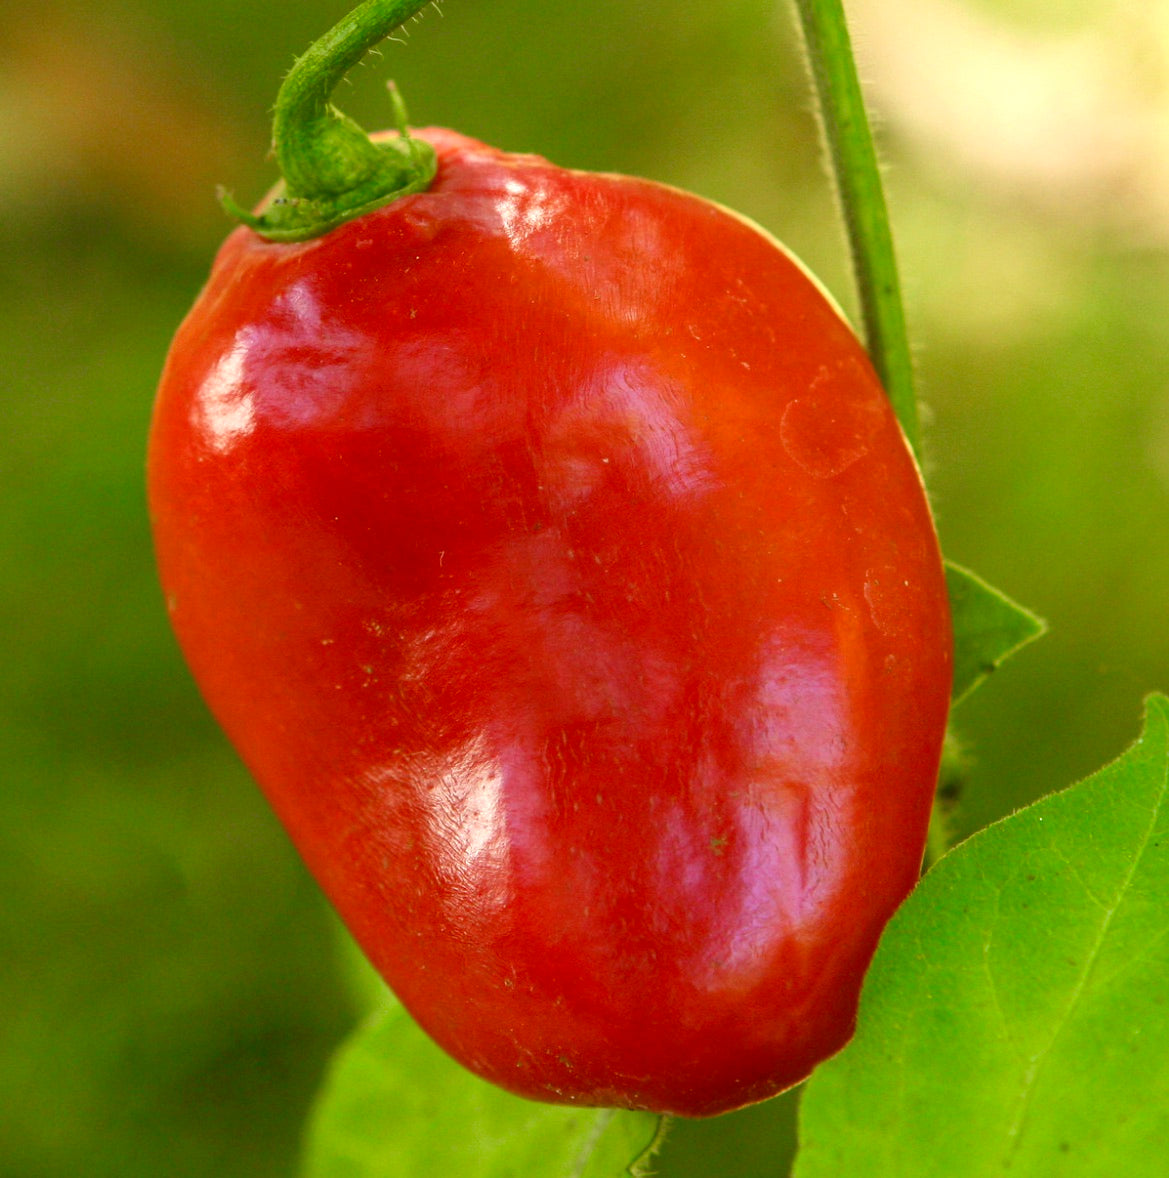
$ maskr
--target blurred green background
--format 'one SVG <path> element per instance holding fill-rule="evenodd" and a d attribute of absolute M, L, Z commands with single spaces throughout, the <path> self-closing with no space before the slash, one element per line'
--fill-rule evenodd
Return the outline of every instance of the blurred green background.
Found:
<path fill-rule="evenodd" d="M 227 225 L 213 199 L 219 181 L 250 202 L 272 181 L 266 113 L 291 58 L 346 11 L 346 0 L 106 0 L 0 4 L 0 604 L 2 788 L 0 792 L 0 1174 L 5 1178 L 263 1177 L 292 1174 L 302 1119 L 329 1052 L 361 1012 L 332 920 L 275 822 L 203 708 L 172 642 L 154 578 L 143 491 L 143 452 L 153 390 L 172 332 L 196 293 Z M 928 473 L 946 551 L 1048 618 L 1053 632 L 961 709 L 959 727 L 973 759 L 959 820 L 965 833 L 1093 770 L 1135 736 L 1144 692 L 1169 686 L 1169 6 L 1162 0 L 854 0 L 849 8 L 881 133 L 926 407 Z M 345 85 L 338 100 L 369 127 L 389 121 L 383 81 L 395 76 L 418 123 L 443 123 L 512 150 L 536 151 L 563 165 L 646 174 L 738 207 L 791 244 L 851 309 L 848 270 L 789 9 L 771 0 L 562 5 L 534 0 L 449 0 Z M 688 1138 L 693 1160 L 663 1163 L 667 1175 L 781 1172 L 782 1162 L 756 1131 L 780 1114 L 757 1110 Z"/>

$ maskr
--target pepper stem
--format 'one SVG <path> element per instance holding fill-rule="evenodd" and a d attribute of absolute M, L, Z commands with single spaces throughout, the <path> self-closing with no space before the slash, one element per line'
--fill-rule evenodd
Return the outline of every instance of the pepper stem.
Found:
<path fill-rule="evenodd" d="M 273 120 L 273 146 L 283 180 L 258 214 L 250 214 L 223 192 L 219 199 L 230 214 L 269 240 L 284 242 L 309 240 L 406 194 L 426 190 L 438 167 L 431 146 L 409 135 L 403 101 L 391 82 L 397 137 L 374 142 L 360 126 L 330 104 L 331 95 L 342 78 L 373 47 L 425 7 L 432 0 L 366 0 L 317 41 L 296 62 L 279 90 Z"/>
<path fill-rule="evenodd" d="M 911 349 L 908 338 L 894 247 L 878 162 L 852 51 L 842 0 L 796 0 L 847 230 L 861 304 L 867 347 L 912 450 L 918 450 L 918 414 Z"/>

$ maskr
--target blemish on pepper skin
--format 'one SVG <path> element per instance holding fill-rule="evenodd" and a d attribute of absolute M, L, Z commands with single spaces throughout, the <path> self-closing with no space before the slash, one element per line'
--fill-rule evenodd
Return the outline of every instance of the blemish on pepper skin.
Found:
<path fill-rule="evenodd" d="M 866 395 L 868 382 L 860 378 L 860 364 L 852 358 L 834 369 L 823 365 L 806 392 L 788 402 L 780 421 L 780 439 L 789 458 L 807 474 L 817 479 L 830 479 L 842 473 L 869 452 L 874 437 L 883 422 L 882 410 L 876 399 Z"/>
<path fill-rule="evenodd" d="M 872 622 L 883 635 L 890 636 L 899 632 L 905 626 L 905 618 L 911 615 L 911 603 L 912 587 L 909 581 L 882 569 L 866 571 L 863 594 Z"/>

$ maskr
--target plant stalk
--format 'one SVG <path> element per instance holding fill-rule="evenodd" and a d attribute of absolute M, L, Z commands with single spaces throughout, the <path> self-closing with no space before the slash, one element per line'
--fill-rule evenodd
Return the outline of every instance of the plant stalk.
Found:
<path fill-rule="evenodd" d="M 912 362 L 894 247 L 877 157 L 855 64 L 841 0 L 796 0 L 825 134 L 848 237 L 862 313 L 864 335 L 869 353 L 912 450 L 918 452 L 919 425 Z"/>
<path fill-rule="evenodd" d="M 313 238 L 402 196 L 427 189 L 436 172 L 434 149 L 409 135 L 404 106 L 395 88 L 391 89 L 398 137 L 373 141 L 361 127 L 330 104 L 332 92 L 367 51 L 419 13 L 432 0 L 365 0 L 315 43 L 296 62 L 279 90 L 274 112 L 273 148 L 284 182 L 258 214 L 247 213 L 226 196 L 220 197 L 230 213 L 266 238 L 276 241 L 300 241 Z"/>

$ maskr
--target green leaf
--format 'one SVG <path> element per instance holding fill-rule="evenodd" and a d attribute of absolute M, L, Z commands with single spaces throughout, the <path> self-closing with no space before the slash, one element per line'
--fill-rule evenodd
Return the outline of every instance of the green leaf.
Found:
<path fill-rule="evenodd" d="M 339 1051 L 310 1121 L 303 1178 L 503 1178 L 620 1178 L 641 1172 L 636 1167 L 656 1149 L 662 1130 L 661 1118 L 647 1113 L 547 1105 L 515 1097 L 463 1070 L 431 1041 L 396 1004 L 363 1026 Z"/>
<path fill-rule="evenodd" d="M 952 704 L 957 705 L 979 686 L 1006 659 L 1046 631 L 1046 623 L 964 568 L 947 561 L 945 567 L 955 639 Z"/>
<path fill-rule="evenodd" d="M 813 1074 L 802 1104 L 796 1178 L 926 1178 L 981 1178 L 992 1175 L 1161 1178 L 1169 1171 L 1169 719 L 1169 698 L 1152 696 L 1142 738 L 1118 760 L 1092 777 L 979 833 L 941 860 L 891 922 L 866 981 L 856 1035 L 851 1045 Z"/>

